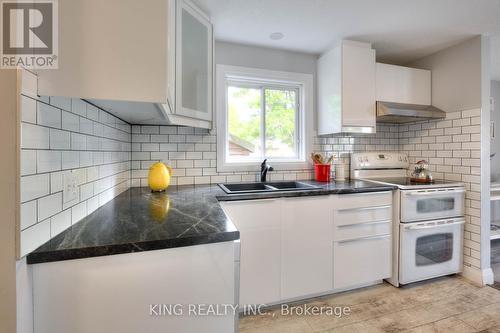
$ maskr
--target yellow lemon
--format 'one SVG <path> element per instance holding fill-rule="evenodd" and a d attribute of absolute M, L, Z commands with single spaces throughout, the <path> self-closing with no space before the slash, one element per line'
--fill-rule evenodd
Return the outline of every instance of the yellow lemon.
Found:
<path fill-rule="evenodd" d="M 172 169 L 168 166 L 161 162 L 157 162 L 150 167 L 149 171 L 148 180 L 148 184 L 152 191 L 163 191 L 169 186 L 172 173 Z"/>

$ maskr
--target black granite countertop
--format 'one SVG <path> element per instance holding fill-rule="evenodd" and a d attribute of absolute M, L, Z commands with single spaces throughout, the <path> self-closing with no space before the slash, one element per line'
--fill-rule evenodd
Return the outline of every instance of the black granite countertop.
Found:
<path fill-rule="evenodd" d="M 289 192 L 278 192 L 231 195 L 226 194 L 216 185 L 192 186 L 173 186 L 163 193 L 153 193 L 147 188 L 132 188 L 126 191 L 71 227 L 49 241 L 27 256 L 27 262 L 31 264 L 136 252 L 229 241 L 239 240 L 239 232 L 221 208 L 218 201 L 246 200 L 267 198 L 356 193 L 391 190 L 396 187 L 360 181 L 321 183 L 306 181 L 308 183 L 320 186 L 320 189 Z"/>

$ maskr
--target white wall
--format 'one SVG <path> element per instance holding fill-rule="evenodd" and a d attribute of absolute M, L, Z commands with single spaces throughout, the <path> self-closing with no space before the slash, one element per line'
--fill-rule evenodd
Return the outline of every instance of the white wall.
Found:
<path fill-rule="evenodd" d="M 481 36 L 478 36 L 457 45 L 448 48 L 409 64 L 409 66 L 425 69 L 432 70 L 432 104 L 437 107 L 449 112 L 479 108 L 481 107 Z"/>
<path fill-rule="evenodd" d="M 495 105 L 495 109 L 491 113 L 491 120 L 495 122 L 496 130 L 496 136 L 491 142 L 491 154 L 495 153 L 496 154 L 491 160 L 491 172 L 492 182 L 500 181 L 500 137 L 498 131 L 500 128 L 500 81 L 491 80 L 491 96 L 494 100 Z"/>
<path fill-rule="evenodd" d="M 224 42 L 217 41 L 215 44 L 215 63 L 237 66 L 251 67 L 265 69 L 312 74 L 316 75 L 316 62 L 318 57 L 315 55 L 276 49 Z"/>

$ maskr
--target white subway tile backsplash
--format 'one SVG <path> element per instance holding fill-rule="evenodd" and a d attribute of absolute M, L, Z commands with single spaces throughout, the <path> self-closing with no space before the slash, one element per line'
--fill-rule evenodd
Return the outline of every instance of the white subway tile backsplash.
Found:
<path fill-rule="evenodd" d="M 37 173 L 36 172 L 36 150 L 21 150 L 20 161 L 20 172 L 21 176 L 33 174 Z"/>
<path fill-rule="evenodd" d="M 24 256 L 37 248 L 49 240 L 50 240 L 50 221 L 51 220 L 47 219 L 28 228 L 22 231 L 20 238 L 21 244 L 20 248 L 21 256 Z"/>
<path fill-rule="evenodd" d="M 177 134 L 177 127 L 175 126 L 160 126 L 160 134 Z"/>
<path fill-rule="evenodd" d="M 62 191 L 54 194 L 38 199 L 38 221 L 44 220 L 62 211 Z"/>
<path fill-rule="evenodd" d="M 50 149 L 70 149 L 70 133 L 65 131 L 50 128 Z"/>
<path fill-rule="evenodd" d="M 63 190 L 63 172 L 54 172 L 50 174 L 50 193 L 55 193 Z"/>
<path fill-rule="evenodd" d="M 55 237 L 56 236 L 71 226 L 71 209 L 67 209 L 53 216 L 50 220 L 51 228 L 51 237 Z"/>
<path fill-rule="evenodd" d="M 63 151 L 62 154 L 62 169 L 71 169 L 78 168 L 79 166 L 79 152 L 77 151 Z"/>
<path fill-rule="evenodd" d="M 94 187 L 93 183 L 86 183 L 88 184 L 83 184 L 80 188 L 80 200 L 86 200 L 92 197 L 94 194 L 93 189 L 94 191 Z"/>
<path fill-rule="evenodd" d="M 55 106 L 64 110 L 70 111 L 71 109 L 71 98 L 65 97 L 56 96 L 52 97 L 51 95 L 50 100 L 50 104 Z"/>
<path fill-rule="evenodd" d="M 77 98 L 73 98 L 71 101 L 71 111 L 76 114 L 80 116 L 85 117 L 87 116 L 87 103 L 86 103 L 82 100 Z M 64 106 L 63 109 L 65 109 Z"/>
<path fill-rule="evenodd" d="M 37 104 L 36 100 L 26 96 L 21 96 L 21 119 L 23 122 L 36 123 L 36 116 Z"/>
<path fill-rule="evenodd" d="M 152 143 L 156 143 L 169 142 L 169 136 L 164 134 L 159 134 L 161 135 L 152 135 L 150 136 L 150 140 Z"/>
<path fill-rule="evenodd" d="M 71 149 L 74 150 L 85 150 L 86 148 L 86 144 L 87 140 L 86 139 L 86 135 L 75 133 L 71 133 Z"/>
<path fill-rule="evenodd" d="M 143 143 L 142 146 L 142 151 L 146 151 L 155 152 L 159 151 L 159 144 L 157 143 Z"/>
<path fill-rule="evenodd" d="M 75 114 L 66 111 L 62 111 L 62 129 L 70 131 L 77 132 L 79 131 L 79 116 Z"/>
<path fill-rule="evenodd" d="M 141 133 L 146 134 L 159 134 L 159 126 L 155 126 L 143 125 L 145 126 L 141 126 Z"/>
<path fill-rule="evenodd" d="M 88 118 L 95 121 L 99 121 L 99 109 L 93 105 L 87 103 L 86 108 L 87 114 L 87 118 Z"/>
<path fill-rule="evenodd" d="M 49 129 L 45 127 L 30 124 L 26 123 L 21 123 L 21 148 L 42 149 L 49 149 Z"/>
<path fill-rule="evenodd" d="M 43 174 L 37 175 L 25 176 L 21 177 L 20 186 L 21 198 L 21 202 L 26 202 L 49 194 L 49 174 Z"/>
<path fill-rule="evenodd" d="M 61 168 L 61 151 L 39 150 L 37 153 L 37 173 L 42 173 L 60 170 Z"/>
<path fill-rule="evenodd" d="M 85 134 L 92 135 L 93 135 L 93 121 L 86 118 L 80 117 L 79 121 L 80 127 L 80 132 Z"/>
<path fill-rule="evenodd" d="M 85 167 L 92 166 L 93 164 L 93 159 L 92 152 L 87 151 L 83 151 L 79 153 L 79 166 L 81 167 Z"/>
<path fill-rule="evenodd" d="M 96 122 L 94 122 L 93 125 L 93 132 L 95 136 L 99 136 L 100 137 L 104 135 L 104 125 L 100 123 Z"/>
<path fill-rule="evenodd" d="M 87 215 L 89 215 L 99 208 L 99 201 L 98 196 L 95 196 L 87 200 Z"/>
<path fill-rule="evenodd" d="M 21 230 L 23 230 L 37 223 L 37 202 L 38 201 L 35 200 L 21 204 L 20 211 L 20 224 Z"/>
<path fill-rule="evenodd" d="M 61 110 L 47 104 L 38 101 L 37 106 L 37 124 L 40 125 L 58 128 L 61 128 Z"/>
<path fill-rule="evenodd" d="M 160 151 L 165 152 L 174 151 L 178 151 L 178 144 L 174 143 L 161 143 L 160 146 Z"/>
<path fill-rule="evenodd" d="M 38 102 L 23 96 L 24 104 L 32 104 L 21 108 L 27 110 L 22 118 L 21 132 L 21 199 L 22 203 L 21 220 L 23 230 L 21 247 L 24 254 L 44 243 L 49 237 L 53 237 L 95 210 L 99 206 L 99 202 L 105 203 L 129 187 L 130 182 L 131 136 L 131 126 L 111 115 L 79 99 L 51 98 L 44 99 L 47 103 Z M 70 171 L 56 171 L 61 169 L 66 170 L 71 169 L 76 177 L 79 188 L 77 199 L 67 203 L 62 204 L 63 174 Z M 46 104 L 50 101 L 58 107 Z"/>

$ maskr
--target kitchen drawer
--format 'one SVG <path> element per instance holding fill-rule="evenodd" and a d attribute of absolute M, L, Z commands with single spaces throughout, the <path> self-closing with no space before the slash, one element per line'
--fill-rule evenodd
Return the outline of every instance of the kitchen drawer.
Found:
<path fill-rule="evenodd" d="M 334 278 L 333 283 L 334 289 L 347 289 L 387 278 L 391 276 L 392 259 L 391 234 L 386 235 L 376 236 L 343 241 L 335 241 L 333 250 L 334 252 Z"/>
<path fill-rule="evenodd" d="M 335 209 L 334 212 L 334 226 L 348 225 L 387 220 L 392 220 L 392 206 L 390 203 L 382 206 L 362 207 Z"/>
<path fill-rule="evenodd" d="M 377 206 L 392 205 L 392 191 L 382 191 L 380 192 L 370 192 L 350 194 L 343 194 L 335 195 L 333 202 L 334 208 L 339 209 L 359 208 Z"/>
<path fill-rule="evenodd" d="M 337 226 L 335 228 L 333 237 L 335 241 L 339 241 L 382 235 L 387 235 L 391 234 L 392 230 L 392 219 L 387 219 L 373 222 L 369 222 L 352 224 L 348 224 Z"/>

